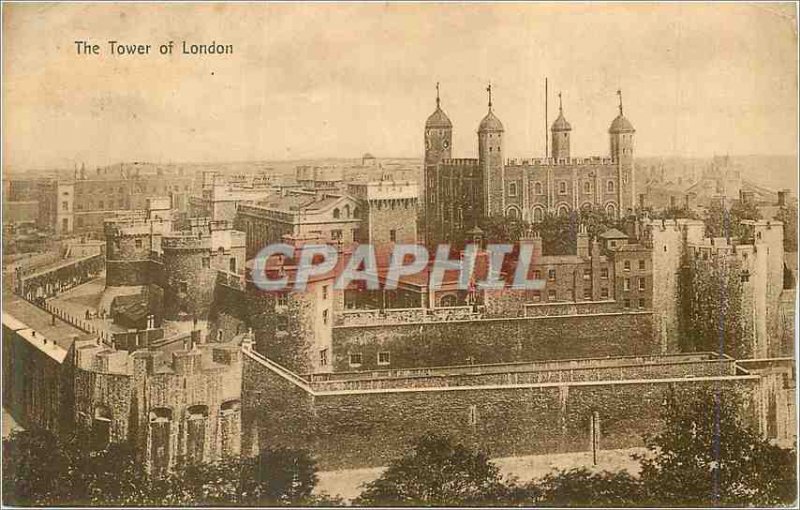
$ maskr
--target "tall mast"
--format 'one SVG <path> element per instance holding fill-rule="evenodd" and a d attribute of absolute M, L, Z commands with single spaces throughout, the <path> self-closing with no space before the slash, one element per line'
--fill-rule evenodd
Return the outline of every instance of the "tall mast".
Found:
<path fill-rule="evenodd" d="M 544 97 L 545 109 L 545 158 L 549 158 L 549 149 L 548 126 L 549 122 L 548 121 L 548 79 L 546 76 L 545 81 L 545 93 Z"/>

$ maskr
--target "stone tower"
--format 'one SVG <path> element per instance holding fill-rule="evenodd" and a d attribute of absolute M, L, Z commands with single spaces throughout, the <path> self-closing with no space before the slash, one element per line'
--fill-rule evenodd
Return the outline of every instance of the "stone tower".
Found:
<path fill-rule="evenodd" d="M 561 99 L 561 93 L 559 93 L 559 114 L 551 126 L 552 153 L 552 157 L 557 161 L 561 159 L 570 159 L 570 137 L 571 127 L 563 115 L 563 109 Z"/>
<path fill-rule="evenodd" d="M 426 219 L 423 226 L 426 233 L 426 238 L 430 238 L 433 234 L 430 230 L 437 215 L 437 211 L 442 205 L 437 203 L 437 175 L 439 163 L 443 160 L 451 158 L 452 128 L 452 123 L 440 106 L 439 86 L 437 82 L 436 109 L 428 118 L 426 122 L 424 135 L 425 153 L 423 173 L 422 203 L 423 213 Z"/>
<path fill-rule="evenodd" d="M 634 138 L 635 130 L 632 124 L 623 116 L 622 95 L 618 89 L 619 103 L 619 114 L 613 121 L 609 129 L 611 158 L 617 167 L 618 184 L 617 189 L 618 194 L 617 199 L 619 206 L 619 214 L 623 216 L 633 213 L 636 198 L 635 191 L 635 177 L 633 157 Z"/>
<path fill-rule="evenodd" d="M 505 209 L 504 176 L 503 143 L 504 129 L 502 124 L 492 111 L 491 84 L 487 88 L 489 100 L 488 105 L 489 111 L 479 125 L 478 132 L 479 165 L 483 174 L 484 184 L 484 199 L 483 210 L 487 216 L 504 214 Z"/>

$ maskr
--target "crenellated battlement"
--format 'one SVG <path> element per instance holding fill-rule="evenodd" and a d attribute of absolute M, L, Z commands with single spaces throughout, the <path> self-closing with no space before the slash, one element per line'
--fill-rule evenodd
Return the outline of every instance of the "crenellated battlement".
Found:
<path fill-rule="evenodd" d="M 170 235 L 170 236 L 162 238 L 161 243 L 162 250 L 211 250 L 211 237 L 208 235 L 195 236 L 189 235 Z"/>
<path fill-rule="evenodd" d="M 479 160 L 474 158 L 451 158 L 442 160 L 442 165 L 447 166 L 470 166 L 477 167 L 479 164 Z"/>
<path fill-rule="evenodd" d="M 592 156 L 583 158 L 511 158 L 506 161 L 506 166 L 578 166 L 601 165 L 610 165 L 616 163 L 611 157 Z"/>

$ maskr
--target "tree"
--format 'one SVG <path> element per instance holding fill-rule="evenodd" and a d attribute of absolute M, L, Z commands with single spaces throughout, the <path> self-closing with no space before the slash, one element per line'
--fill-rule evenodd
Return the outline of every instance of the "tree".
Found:
<path fill-rule="evenodd" d="M 797 235 L 797 209 L 795 205 L 791 204 L 786 206 L 781 207 L 773 218 L 782 222 L 783 222 L 784 244 L 784 251 L 793 253 L 797 251 L 798 242 Z"/>
<path fill-rule="evenodd" d="M 560 470 L 546 475 L 541 479 L 530 482 L 526 487 L 530 495 L 529 505 L 549 507 L 575 506 L 582 507 L 624 507 L 640 505 L 643 500 L 643 496 L 640 484 L 638 479 L 625 471 L 611 472 L 607 471 L 593 472 L 583 467 L 566 470 Z"/>
<path fill-rule="evenodd" d="M 375 506 L 470 506 L 492 504 L 504 493 L 504 487 L 497 467 L 490 462 L 484 453 L 474 451 L 444 435 L 428 434 L 416 440 L 412 451 L 393 461 L 378 479 L 365 485 L 365 489 L 355 501 L 356 505 Z"/>
<path fill-rule="evenodd" d="M 752 347 L 747 341 L 742 310 L 742 296 L 743 290 L 741 264 L 738 259 L 724 256 L 712 256 L 709 260 L 684 254 L 684 261 L 679 273 L 678 284 L 678 297 L 681 310 L 680 320 L 682 351 L 700 351 L 721 352 L 737 357 L 746 357 L 752 355 Z"/>
<path fill-rule="evenodd" d="M 79 503 L 77 495 L 83 491 L 74 484 L 75 480 L 70 476 L 76 471 L 71 459 L 52 433 L 41 431 L 24 431 L 13 431 L 10 436 L 3 440 L 3 448 L 2 471 L 4 504 L 24 506 L 47 506 L 55 504 L 63 504 Z"/>
<path fill-rule="evenodd" d="M 665 400 L 663 408 L 664 429 L 658 434 L 645 440 L 649 454 L 640 456 L 642 490 L 651 500 L 649 504 L 672 506 L 770 506 L 793 503 L 795 496 L 795 452 L 771 445 L 742 422 L 739 399 L 729 392 L 715 392 L 709 391 L 670 393 Z"/>
<path fill-rule="evenodd" d="M 706 236 L 710 237 L 741 238 L 746 235 L 746 229 L 740 224 L 742 220 L 757 220 L 762 217 L 756 205 L 753 202 L 740 200 L 735 202 L 728 211 L 721 203 L 714 201 L 706 212 L 705 222 L 706 230 Z"/>
<path fill-rule="evenodd" d="M 294 504 L 307 503 L 311 501 L 312 492 L 318 481 L 316 463 L 308 451 L 288 448 L 279 448 L 263 451 L 256 457 L 248 461 L 245 466 L 247 482 L 243 488 L 247 493 L 252 495 L 256 504 Z"/>
<path fill-rule="evenodd" d="M 529 223 L 519 218 L 511 218 L 500 215 L 496 215 L 483 219 L 481 226 L 487 243 L 516 243 L 526 233 L 529 227 Z M 466 243 L 472 240 L 466 239 Z"/>
<path fill-rule="evenodd" d="M 283 449 L 265 451 L 255 458 L 232 458 L 210 463 L 190 463 L 179 461 L 173 470 L 160 476 L 150 476 L 135 456 L 133 448 L 128 443 L 112 444 L 101 450 L 90 449 L 91 442 L 84 432 L 79 431 L 62 440 L 47 432 L 21 430 L 3 441 L 3 475 L 4 503 L 23 506 L 68 506 L 249 506 L 301 505 L 308 506 L 341 504 L 343 500 L 323 494 L 311 495 L 317 481 L 317 466 L 307 451 Z"/>

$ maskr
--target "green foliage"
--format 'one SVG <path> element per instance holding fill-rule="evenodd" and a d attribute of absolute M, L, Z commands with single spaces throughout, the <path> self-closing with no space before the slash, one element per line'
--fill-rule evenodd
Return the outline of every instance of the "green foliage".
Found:
<path fill-rule="evenodd" d="M 793 503 L 795 496 L 795 452 L 771 445 L 743 423 L 740 417 L 740 401 L 729 392 L 700 391 L 693 393 L 671 393 L 665 401 L 663 411 L 665 426 L 662 432 L 645 441 L 649 454 L 640 457 L 642 490 L 651 499 L 650 504 L 672 506 L 769 506 Z"/>
<path fill-rule="evenodd" d="M 4 504 L 26 506 L 90 505 L 95 506 L 268 506 L 291 505 L 316 506 L 342 504 L 342 500 L 325 495 L 311 495 L 317 481 L 317 466 L 307 451 L 282 449 L 262 452 L 258 457 L 242 459 L 237 458 L 206 464 L 178 463 L 174 470 L 161 476 L 150 476 L 136 459 L 132 448 L 126 444 L 112 444 L 106 450 L 92 451 L 85 435 L 78 433 L 64 441 L 58 441 L 51 433 L 34 431 L 15 432 L 3 442 L 3 478 Z"/>
<path fill-rule="evenodd" d="M 499 216 L 493 216 L 486 218 L 482 221 L 481 228 L 484 232 L 486 243 L 513 243 L 518 241 L 527 231 L 529 227 L 529 223 L 521 219 L 509 218 L 501 215 Z"/>
<path fill-rule="evenodd" d="M 68 453 L 58 444 L 52 434 L 45 432 L 14 431 L 9 438 L 3 440 L 3 457 L 2 461 L 3 473 L 3 504 L 8 505 L 33 506 L 43 506 L 56 502 L 67 504 L 76 502 L 75 494 L 79 487 L 73 487 L 72 475 L 75 470 Z"/>
<path fill-rule="evenodd" d="M 760 212 L 755 204 L 751 202 L 745 202 L 738 200 L 732 205 L 729 210 L 725 209 L 722 204 L 715 202 L 710 206 L 706 212 L 705 223 L 706 229 L 705 236 L 710 237 L 741 238 L 747 234 L 746 229 L 739 223 L 743 220 L 757 220 L 761 218 Z"/>
<path fill-rule="evenodd" d="M 576 468 L 568 470 L 561 470 L 548 474 L 542 478 L 531 482 L 526 487 L 531 497 L 529 503 L 541 507 L 561 507 L 566 506 L 589 507 L 626 507 L 639 505 L 644 498 L 639 481 L 637 478 L 624 471 L 612 472 L 607 471 L 593 472 L 586 468 Z"/>
<path fill-rule="evenodd" d="M 773 218 L 782 222 L 783 222 L 784 242 L 784 251 L 789 252 L 796 252 L 798 244 L 797 233 L 797 218 L 798 212 L 796 206 L 792 204 L 781 207 Z"/>
<path fill-rule="evenodd" d="M 656 209 L 646 208 L 647 213 L 649 218 L 654 219 L 677 219 L 681 218 L 690 219 L 701 219 L 699 214 L 692 209 L 688 208 L 684 205 L 682 206 L 671 206 L 661 209 Z"/>
<path fill-rule="evenodd" d="M 738 260 L 730 257 L 713 257 L 706 261 L 699 256 L 693 257 L 685 256 L 678 280 L 678 295 L 680 310 L 681 346 L 684 351 L 700 351 L 721 352 L 736 357 L 746 357 L 752 354 L 750 345 L 747 341 L 742 311 L 742 296 L 741 265 Z"/>
<path fill-rule="evenodd" d="M 284 448 L 264 451 L 253 460 L 248 462 L 248 476 L 249 484 L 244 488 L 257 495 L 259 500 L 274 502 L 278 504 L 290 504 L 308 500 L 318 480 L 316 463 L 307 451 Z"/>
<path fill-rule="evenodd" d="M 356 505 L 377 506 L 471 506 L 492 504 L 505 490 L 497 467 L 489 461 L 486 455 L 454 442 L 447 436 L 428 434 L 417 440 L 412 451 L 392 462 L 380 478 L 367 484 L 364 491 L 355 501 Z"/>

